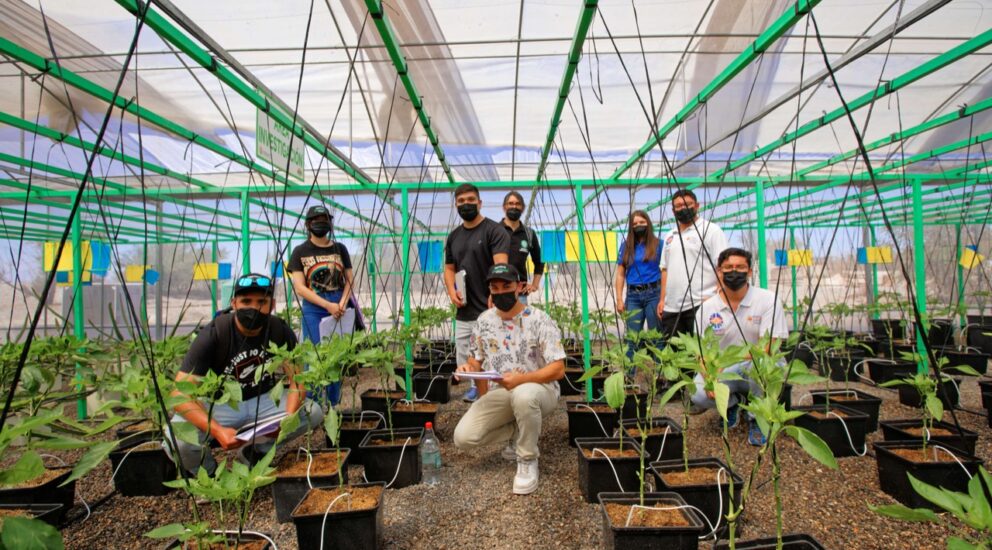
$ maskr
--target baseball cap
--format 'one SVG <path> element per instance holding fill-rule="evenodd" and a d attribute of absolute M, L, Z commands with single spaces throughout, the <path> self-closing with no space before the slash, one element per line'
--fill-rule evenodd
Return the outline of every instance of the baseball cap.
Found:
<path fill-rule="evenodd" d="M 317 205 L 310 207 L 307 211 L 305 220 L 309 220 L 315 218 L 315 217 L 326 216 L 333 218 L 327 208 L 321 205 Z"/>
<path fill-rule="evenodd" d="M 272 279 L 269 276 L 253 273 L 238 277 L 235 281 L 233 295 L 238 295 L 246 292 L 259 290 L 271 296 L 274 292 L 274 287 Z"/>
<path fill-rule="evenodd" d="M 488 272 L 487 281 L 500 280 L 510 282 L 519 282 L 519 273 L 515 267 L 506 263 L 499 263 L 492 266 Z"/>

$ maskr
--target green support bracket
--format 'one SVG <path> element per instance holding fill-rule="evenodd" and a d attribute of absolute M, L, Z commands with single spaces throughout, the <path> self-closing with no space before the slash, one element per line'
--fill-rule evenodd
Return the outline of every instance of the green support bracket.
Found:
<path fill-rule="evenodd" d="M 570 91 L 571 85 L 581 57 L 584 43 L 598 8 L 598 0 L 585 0 L 573 37 L 567 60 L 567 64 L 558 89 L 558 95 L 552 115 L 549 129 L 543 146 L 541 150 L 541 156 L 535 181 L 539 182 L 543 179 L 549 155 L 561 120 L 561 116 Z"/>
<path fill-rule="evenodd" d="M 792 320 L 793 330 L 799 330 L 798 309 L 797 282 L 797 269 L 794 265 L 790 267 L 791 273 L 791 290 Z M 795 249 L 796 245 L 795 234 L 795 229 L 790 227 L 789 232 L 790 237 L 789 242 L 790 249 Z"/>
<path fill-rule="evenodd" d="M 403 318 L 404 325 L 408 327 L 411 322 L 411 300 L 410 291 L 411 281 L 410 258 L 411 241 L 410 232 L 409 193 L 407 189 L 402 189 L 401 194 L 402 215 L 401 220 L 403 233 L 401 262 L 402 268 Z M 412 371 L 413 351 L 412 342 L 407 341 L 405 345 L 405 364 L 406 400 L 414 400 L 413 391 Z"/>
<path fill-rule="evenodd" d="M 579 182 L 575 187 L 578 240 L 579 266 L 581 302 L 583 349 L 583 370 L 588 371 L 591 367 L 591 347 L 589 327 L 589 306 L 587 264 L 585 236 L 586 230 L 585 226 L 583 202 L 583 185 Z M 592 380 L 586 380 L 586 401 L 592 401 L 593 395 Z"/>
<path fill-rule="evenodd" d="M 251 273 L 250 234 L 249 228 L 251 223 L 250 214 L 250 205 L 247 191 L 243 191 L 241 197 L 240 205 L 241 217 L 241 241 L 242 263 L 242 274 L 245 275 Z"/>
<path fill-rule="evenodd" d="M 73 291 L 73 331 L 76 338 L 82 339 L 86 337 L 82 278 L 83 274 L 82 242 L 79 211 L 78 210 L 72 221 L 71 233 L 72 247 L 72 270 L 73 278 L 71 287 Z M 79 397 L 77 401 L 77 418 L 84 421 L 87 417 L 87 407 L 85 397 Z M 82 377 L 82 367 L 78 362 L 75 366 L 75 387 L 80 394 L 83 390 Z M 78 350 L 85 353 L 85 349 Z"/>
<path fill-rule="evenodd" d="M 767 289 L 768 285 L 768 256 L 766 246 L 765 202 L 764 183 L 759 181 L 755 183 L 754 189 L 757 214 L 757 249 L 759 272 L 759 284 L 760 288 Z"/>
<path fill-rule="evenodd" d="M 367 7 L 382 41 L 405 89 L 422 127 L 449 182 L 454 183 L 455 179 L 447 162 L 446 157 L 431 123 L 431 118 L 427 115 L 423 101 L 409 73 L 409 66 L 400 49 L 398 41 L 383 7 L 381 0 L 366 0 Z"/>
<path fill-rule="evenodd" d="M 875 263 L 871 264 L 872 284 L 872 303 L 877 305 L 878 297 L 878 264 Z M 871 246 L 876 247 L 877 245 L 877 237 L 875 228 L 872 224 L 868 224 L 869 233 Z M 873 312 L 873 319 L 876 319 L 880 318 L 880 313 L 877 308 Z"/>
<path fill-rule="evenodd" d="M 926 268 L 924 226 L 922 207 L 922 185 L 918 180 L 914 180 L 912 187 L 914 256 L 915 272 L 914 283 L 917 305 L 921 316 L 925 319 L 927 310 L 926 281 Z M 919 350 L 920 361 L 918 373 L 925 374 L 928 370 L 928 360 L 924 344 L 924 327 L 916 325 L 917 350 Z"/>
<path fill-rule="evenodd" d="M 962 233 L 962 223 L 955 224 L 956 246 L 956 252 L 955 259 L 958 260 L 956 265 L 957 293 L 957 309 L 960 328 L 964 329 L 967 324 L 967 317 L 965 305 L 965 289 L 964 268 L 960 261 L 963 252 Z"/>
<path fill-rule="evenodd" d="M 212 312 L 215 313 L 219 310 L 219 284 L 216 278 L 211 283 L 211 300 Z M 213 240 L 211 244 L 211 261 L 215 263 L 219 261 L 219 248 L 217 240 Z"/>

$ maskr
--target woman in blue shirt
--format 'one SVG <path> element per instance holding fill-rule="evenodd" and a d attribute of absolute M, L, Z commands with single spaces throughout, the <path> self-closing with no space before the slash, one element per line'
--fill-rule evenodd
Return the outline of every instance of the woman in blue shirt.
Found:
<path fill-rule="evenodd" d="M 656 312 L 660 297 L 660 242 L 653 229 L 653 225 L 645 211 L 637 210 L 630 214 L 628 235 L 620 248 L 615 279 L 616 311 L 621 315 L 627 312 L 628 356 L 632 356 L 634 348 L 629 335 L 641 331 L 646 321 L 648 330 L 658 330 L 659 322 Z M 628 288 L 624 298 L 624 287 Z"/>

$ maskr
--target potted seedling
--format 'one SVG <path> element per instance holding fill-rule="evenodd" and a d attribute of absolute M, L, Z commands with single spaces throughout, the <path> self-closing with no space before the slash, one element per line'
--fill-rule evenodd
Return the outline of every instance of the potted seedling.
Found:
<path fill-rule="evenodd" d="M 816 540 L 804 535 L 784 535 L 784 528 L 781 483 L 782 471 L 778 448 L 779 440 L 783 437 L 794 439 L 808 455 L 821 464 L 832 469 L 837 469 L 836 460 L 825 442 L 813 433 L 798 426 L 788 424 L 803 416 L 804 412 L 787 410 L 782 402 L 781 395 L 786 383 L 799 385 L 817 382 L 821 379 L 810 374 L 802 362 L 794 361 L 787 367 L 784 363 L 785 355 L 779 349 L 779 342 L 769 343 L 767 338 L 749 348 L 752 365 L 749 376 L 762 389 L 760 397 L 754 396 L 742 407 L 752 415 L 767 438 L 760 448 L 738 499 L 728 501 L 728 542 L 718 544 L 716 548 L 781 548 L 788 542 L 790 547 L 799 546 L 822 548 Z M 750 498 L 762 466 L 766 461 L 770 461 L 777 534 L 774 538 L 737 542 L 736 535 L 740 519 L 750 503 Z M 725 445 L 730 463 L 730 447 Z"/>
<path fill-rule="evenodd" d="M 830 413 L 831 401 L 868 416 L 865 431 L 874 432 L 878 427 L 878 418 L 882 399 L 874 395 L 852 388 L 850 383 L 853 376 L 861 376 L 860 372 L 865 364 L 876 364 L 880 360 L 865 357 L 864 351 L 869 349 L 864 343 L 854 338 L 843 336 L 836 336 L 826 340 L 819 340 L 817 348 L 824 360 L 821 364 L 821 372 L 827 375 L 824 379 L 826 389 L 810 391 L 810 395 L 813 399 L 814 409 L 818 407 L 822 408 L 822 413 L 835 419 L 838 412 Z M 831 388 L 831 382 L 843 381 L 843 387 L 837 389 Z M 824 428 L 830 430 L 829 425 L 838 428 L 832 419 Z M 813 422 L 814 414 L 800 422 Z M 820 429 L 808 425 L 808 429 Z M 825 437 L 830 438 L 826 433 L 820 433 Z M 846 456 L 840 451 L 837 456 Z M 837 444 L 842 445 L 843 440 Z"/>
<path fill-rule="evenodd" d="M 948 424 L 935 424 L 942 420 L 945 404 L 939 397 L 937 379 L 925 373 L 918 373 L 912 377 L 887 383 L 891 385 L 903 385 L 912 388 L 920 400 L 921 421 L 914 426 L 906 424 L 891 425 L 887 422 L 881 423 L 884 435 L 896 435 L 896 428 L 904 434 L 916 434 L 916 440 L 878 441 L 874 445 L 880 485 L 883 490 L 907 506 L 932 506 L 913 491 L 906 474 L 911 474 L 918 479 L 952 490 L 965 490 L 969 479 L 964 470 L 973 475 L 982 461 L 961 448 L 967 446 L 967 434 L 958 431 Z M 952 446 L 935 442 L 936 437 L 957 444 Z M 937 364 L 937 371 L 939 376 L 941 366 Z M 937 434 L 933 433 L 938 428 L 943 431 Z"/>

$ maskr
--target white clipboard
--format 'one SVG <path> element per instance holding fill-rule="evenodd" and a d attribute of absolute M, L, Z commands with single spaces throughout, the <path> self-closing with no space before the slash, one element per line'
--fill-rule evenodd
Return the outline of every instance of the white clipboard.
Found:
<path fill-rule="evenodd" d="M 356 310 L 350 308 L 345 310 L 339 319 L 331 315 L 324 318 L 320 321 L 318 333 L 321 340 L 331 336 L 340 335 L 351 334 L 354 330 L 356 319 Z"/>

